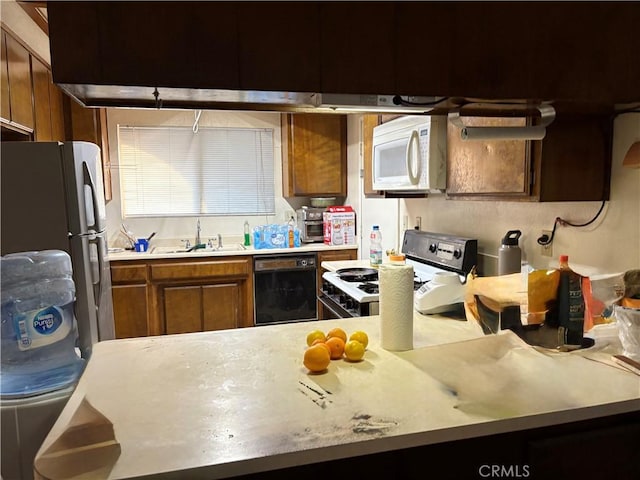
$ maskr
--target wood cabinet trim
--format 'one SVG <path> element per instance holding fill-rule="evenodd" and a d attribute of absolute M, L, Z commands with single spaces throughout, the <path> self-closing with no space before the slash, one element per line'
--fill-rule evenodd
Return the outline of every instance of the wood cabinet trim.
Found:
<path fill-rule="evenodd" d="M 138 265 L 123 265 L 111 264 L 111 271 L 112 283 L 126 283 L 145 282 L 148 278 L 148 270 L 146 264 Z"/>
<path fill-rule="evenodd" d="M 199 279 L 216 277 L 229 278 L 247 276 L 252 273 L 251 260 L 246 258 L 238 258 L 236 259 L 230 259 L 210 261 L 172 263 L 163 263 L 150 265 L 151 275 L 151 279 L 155 281 L 162 280 Z"/>

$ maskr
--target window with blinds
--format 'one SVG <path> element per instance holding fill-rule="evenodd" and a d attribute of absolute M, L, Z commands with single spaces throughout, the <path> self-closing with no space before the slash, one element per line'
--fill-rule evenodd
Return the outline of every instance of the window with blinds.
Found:
<path fill-rule="evenodd" d="M 217 215 L 240 215 L 271 214 L 275 213 L 274 182 L 273 129 L 255 128 L 220 128 L 200 127 L 196 134 L 191 127 L 140 127 L 118 126 L 119 162 L 123 217 Z"/>

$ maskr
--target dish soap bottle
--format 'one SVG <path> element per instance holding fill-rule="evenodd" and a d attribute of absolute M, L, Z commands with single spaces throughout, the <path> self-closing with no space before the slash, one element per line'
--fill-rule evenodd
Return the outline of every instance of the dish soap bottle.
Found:
<path fill-rule="evenodd" d="M 565 346 L 578 348 L 582 345 L 584 324 L 584 315 L 585 305 L 582 290 L 582 276 L 575 272 L 569 267 L 567 254 L 559 257 L 559 269 L 560 276 L 559 280 L 557 300 L 558 304 L 558 340 L 559 346 Z"/>
<path fill-rule="evenodd" d="M 245 220 L 244 225 L 244 246 L 250 246 L 250 228 L 249 224 L 247 220 Z"/>
<path fill-rule="evenodd" d="M 377 267 L 382 264 L 382 235 L 378 225 L 374 225 L 370 234 L 370 265 L 377 268 Z"/>

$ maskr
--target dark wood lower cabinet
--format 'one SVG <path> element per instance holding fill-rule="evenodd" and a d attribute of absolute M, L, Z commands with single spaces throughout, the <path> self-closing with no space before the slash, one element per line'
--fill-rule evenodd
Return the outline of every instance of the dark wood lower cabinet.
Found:
<path fill-rule="evenodd" d="M 242 326 L 240 302 L 242 283 L 225 283 L 216 284 L 166 287 L 162 289 L 165 324 L 165 333 L 170 334 L 228 329 Z"/>
<path fill-rule="evenodd" d="M 238 477 L 244 479 L 267 480 L 285 478 L 325 479 L 339 472 L 354 472 L 354 478 L 378 478 L 383 471 L 390 479 L 415 480 L 435 479 L 440 480 L 471 480 L 500 478 L 542 480 L 600 480 L 604 479 L 633 480 L 640 478 L 640 411 L 631 413 L 534 429 L 442 443 L 305 465 Z M 348 446 L 344 445 L 345 454 L 348 455 Z"/>
<path fill-rule="evenodd" d="M 254 322 L 253 315 L 253 265 L 251 256 L 236 257 L 206 257 L 198 259 L 171 259 L 111 261 L 112 288 L 116 337 L 121 338 L 217 330 L 252 326 Z"/>
<path fill-rule="evenodd" d="M 112 290 L 116 338 L 126 338 L 146 336 L 150 335 L 148 323 L 148 313 L 147 290 L 146 284 L 138 285 L 113 285 Z"/>

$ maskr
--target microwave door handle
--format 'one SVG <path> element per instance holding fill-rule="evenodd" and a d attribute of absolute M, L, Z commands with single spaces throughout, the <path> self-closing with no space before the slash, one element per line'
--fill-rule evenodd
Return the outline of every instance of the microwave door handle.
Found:
<path fill-rule="evenodd" d="M 407 171 L 409 179 L 412 185 L 417 185 L 419 181 L 421 174 L 421 162 L 419 158 L 416 164 L 416 172 L 414 175 L 411 163 L 412 153 L 413 149 L 417 146 L 418 150 L 417 152 L 418 158 L 420 154 L 419 143 L 419 136 L 417 131 L 413 130 L 407 146 L 406 153 L 406 159 Z"/>

